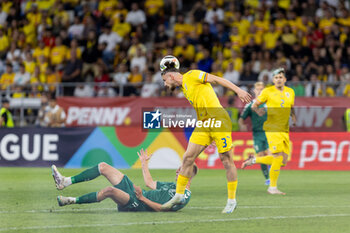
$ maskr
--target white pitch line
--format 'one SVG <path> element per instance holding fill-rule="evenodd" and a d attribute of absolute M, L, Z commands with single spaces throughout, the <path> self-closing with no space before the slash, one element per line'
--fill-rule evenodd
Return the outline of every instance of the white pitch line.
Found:
<path fill-rule="evenodd" d="M 254 217 L 236 218 L 214 219 L 210 219 L 202 220 L 204 219 L 194 220 L 167 221 L 142 222 L 117 223 L 113 224 L 94 224 L 74 225 L 70 225 L 48 226 L 42 226 L 20 227 L 14 227 L 0 228 L 0 231 L 10 231 L 29 230 L 52 229 L 80 228 L 97 227 L 106 227 L 123 226 L 146 225 L 159 225 L 172 224 L 195 223 L 221 222 L 242 221 L 258 220 L 279 219 L 287 219 L 312 218 L 335 217 L 350 217 L 350 214 L 325 214 L 321 215 L 316 215 L 294 216 L 274 216 Z"/>
<path fill-rule="evenodd" d="M 89 212 L 89 211 L 93 212 L 114 210 L 117 211 L 117 207 L 115 208 L 97 208 L 75 209 L 46 209 L 15 211 L 0 211 L 0 214 L 9 214 L 28 213 L 39 213 L 70 212 Z M 325 205 L 314 205 L 304 206 L 306 205 L 300 206 L 241 206 L 239 204 L 237 208 L 242 209 L 284 209 L 305 208 L 350 208 L 350 205 L 329 206 Z M 202 210 L 209 209 L 220 209 L 223 207 L 215 206 L 206 206 L 208 207 L 200 206 L 189 206 L 191 207 L 186 207 L 186 209 L 204 209 Z"/>

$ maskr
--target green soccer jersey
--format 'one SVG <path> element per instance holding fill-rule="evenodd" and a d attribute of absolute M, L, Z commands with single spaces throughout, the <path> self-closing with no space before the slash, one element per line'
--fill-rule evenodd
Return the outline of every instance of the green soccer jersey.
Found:
<path fill-rule="evenodd" d="M 252 125 L 253 137 L 260 135 L 262 133 L 264 133 L 263 127 L 264 123 L 267 119 L 267 108 L 265 103 L 260 105 L 259 108 L 265 108 L 265 113 L 263 116 L 259 116 L 256 112 L 251 109 L 252 105 L 255 101 L 254 99 L 251 103 L 245 105 L 245 106 L 241 115 L 241 118 L 245 120 L 246 118 L 251 117 Z"/>
<path fill-rule="evenodd" d="M 143 192 L 143 196 L 154 202 L 161 204 L 163 204 L 167 202 L 175 195 L 176 191 L 176 184 L 173 182 L 161 182 L 157 181 L 157 185 L 155 190 L 145 191 Z M 172 211 L 176 211 L 181 209 L 186 206 L 189 201 L 191 196 L 191 192 L 190 191 L 186 189 L 185 192 L 185 203 L 180 205 L 176 205 L 170 210 Z"/>

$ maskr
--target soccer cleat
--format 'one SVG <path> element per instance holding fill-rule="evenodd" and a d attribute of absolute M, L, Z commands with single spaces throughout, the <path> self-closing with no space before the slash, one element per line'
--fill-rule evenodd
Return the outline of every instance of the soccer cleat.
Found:
<path fill-rule="evenodd" d="M 286 195 L 286 193 L 282 192 L 277 189 L 277 187 L 269 187 L 267 191 L 269 194 L 276 195 L 274 194 L 281 195 Z"/>
<path fill-rule="evenodd" d="M 231 213 L 236 209 L 237 205 L 237 203 L 235 199 L 232 201 L 228 200 L 226 205 L 222 212 L 223 213 Z"/>
<path fill-rule="evenodd" d="M 69 205 L 71 204 L 75 204 L 75 198 L 71 197 L 57 196 L 58 205 L 61 206 Z"/>
<path fill-rule="evenodd" d="M 265 185 L 268 186 L 270 185 L 270 179 L 266 179 L 265 181 Z"/>
<path fill-rule="evenodd" d="M 180 194 L 176 193 L 171 200 L 170 200 L 162 205 L 161 208 L 163 211 L 167 211 L 171 209 L 173 206 L 183 204 L 185 203 L 185 199 L 184 194 Z"/>
<path fill-rule="evenodd" d="M 54 165 L 51 166 L 52 170 L 52 175 L 54 179 L 56 187 L 59 190 L 61 190 L 65 188 L 64 183 L 63 185 L 64 179 L 65 177 L 61 175 L 57 169 L 58 168 Z"/>
<path fill-rule="evenodd" d="M 253 162 L 254 156 L 250 155 L 248 159 L 247 159 L 242 163 L 241 168 L 244 169 L 246 167 L 255 164 Z"/>

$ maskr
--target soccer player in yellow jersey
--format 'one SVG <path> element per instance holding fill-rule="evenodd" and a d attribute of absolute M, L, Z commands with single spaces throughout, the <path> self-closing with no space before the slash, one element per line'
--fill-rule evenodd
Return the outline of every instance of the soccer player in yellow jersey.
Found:
<path fill-rule="evenodd" d="M 264 124 L 264 128 L 268 142 L 270 151 L 271 151 L 272 155 L 268 155 L 261 157 L 251 158 L 247 160 L 242 164 L 242 168 L 256 163 L 261 164 L 271 165 L 270 172 L 270 185 L 267 191 L 270 194 L 285 194 L 277 189 L 277 182 L 279 175 L 281 166 L 285 166 L 290 152 L 289 131 L 289 118 L 292 117 L 293 124 L 296 125 L 296 117 L 293 109 L 295 96 L 293 89 L 285 86 L 286 79 L 284 69 L 280 68 L 273 71 L 273 80 L 274 86 L 269 87 L 264 89 L 253 104 L 251 108 L 259 115 L 263 115 L 266 111 L 262 108 L 257 107 L 265 102 L 267 106 L 267 119 Z"/>
<path fill-rule="evenodd" d="M 181 87 L 186 98 L 195 109 L 197 113 L 197 121 L 203 121 L 215 118 L 215 120 L 222 122 L 222 127 L 218 129 L 208 127 L 207 129 L 200 128 L 196 128 L 191 135 L 187 149 L 184 155 L 181 170 L 177 182 L 175 196 L 169 201 L 162 206 L 163 210 L 171 209 L 174 206 L 183 202 L 185 188 L 190 178 L 193 165 L 196 158 L 208 145 L 215 141 L 222 162 L 226 170 L 228 197 L 227 204 L 222 213 L 232 213 L 236 207 L 236 199 L 235 199 L 237 184 L 237 171 L 233 159 L 231 131 L 231 121 L 228 114 L 221 105 L 211 85 L 212 84 L 219 84 L 235 92 L 242 101 L 246 102 L 250 102 L 251 96 L 246 92 L 227 80 L 217 76 L 198 70 L 191 70 L 182 75 L 179 71 L 180 64 L 176 58 L 172 56 L 166 56 L 161 60 L 160 67 L 162 72 L 162 76 L 165 86 L 173 90 L 177 87 Z"/>

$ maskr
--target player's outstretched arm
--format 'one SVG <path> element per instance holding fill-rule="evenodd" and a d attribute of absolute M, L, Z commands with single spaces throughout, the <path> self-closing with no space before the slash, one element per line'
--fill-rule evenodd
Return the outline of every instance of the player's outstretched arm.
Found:
<path fill-rule="evenodd" d="M 162 211 L 161 204 L 154 202 L 150 200 L 142 195 L 142 189 L 138 186 L 134 185 L 135 193 L 137 198 L 151 208 L 155 211 L 158 212 Z"/>
<path fill-rule="evenodd" d="M 212 84 L 218 84 L 227 88 L 235 92 L 238 96 L 243 102 L 248 103 L 252 100 L 252 96 L 247 92 L 243 90 L 231 82 L 223 78 L 210 74 L 208 74 L 207 82 L 211 83 Z"/>
<path fill-rule="evenodd" d="M 263 116 L 265 113 L 265 109 L 263 108 L 257 108 L 263 103 L 261 102 L 257 99 L 256 99 L 252 105 L 251 107 L 252 111 L 255 111 L 259 116 Z"/>
<path fill-rule="evenodd" d="M 147 150 L 145 150 L 142 148 L 138 153 L 137 151 L 138 156 L 139 156 L 142 168 L 142 170 L 144 181 L 147 187 L 154 190 L 155 188 L 156 190 L 156 181 L 154 181 L 150 173 L 148 166 L 148 160 L 150 159 L 151 155 L 148 155 Z"/>

